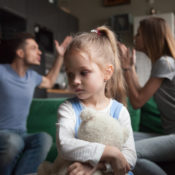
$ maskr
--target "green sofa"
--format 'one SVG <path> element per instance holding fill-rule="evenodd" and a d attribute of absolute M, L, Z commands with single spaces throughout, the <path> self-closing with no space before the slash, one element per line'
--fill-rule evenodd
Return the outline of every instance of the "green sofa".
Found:
<path fill-rule="evenodd" d="M 155 102 L 153 98 L 152 98 L 140 109 L 136 109 L 138 110 L 133 109 L 128 99 L 128 110 L 130 114 L 131 118 L 131 122 L 133 130 L 135 131 L 150 132 L 157 133 L 161 134 L 163 131 L 163 129 L 161 125 L 160 114 L 160 113 Z"/>
<path fill-rule="evenodd" d="M 27 128 L 29 133 L 32 133 L 44 131 L 48 133 L 52 136 L 53 140 L 53 143 L 51 148 L 47 156 L 46 160 L 53 162 L 55 159 L 57 155 L 56 140 L 56 129 L 57 115 L 57 111 L 59 106 L 66 98 L 38 98 L 34 99 L 33 100 L 30 109 L 30 110 L 27 123 Z M 132 107 L 129 101 L 128 102 L 128 110 L 130 114 L 131 118 L 131 122 L 133 130 L 136 131 L 151 132 L 162 133 L 162 130 L 160 118 L 160 114 L 155 103 L 153 98 L 151 98 L 141 109 L 135 110 Z M 160 164 L 167 173 L 169 175 L 173 175 L 175 163 L 170 161 L 167 165 L 167 163 L 162 163 Z"/>
<path fill-rule="evenodd" d="M 53 162 L 55 159 L 57 155 L 56 140 L 56 128 L 57 116 L 57 112 L 59 105 L 66 99 L 64 98 L 58 98 L 60 99 L 54 98 L 38 98 L 34 99 L 33 100 L 30 109 L 30 110 L 27 123 L 27 128 L 29 133 L 32 133 L 44 131 L 48 133 L 52 136 L 53 140 L 53 143 L 51 148 L 47 156 L 47 160 L 51 162 Z"/>
<path fill-rule="evenodd" d="M 44 131 L 48 133 L 52 136 L 53 140 L 53 143 L 51 148 L 46 159 L 52 163 L 55 159 L 57 155 L 56 140 L 56 128 L 57 116 L 57 112 L 59 105 L 67 98 L 43 98 L 41 99 L 33 99 L 30 109 L 27 125 L 28 131 L 29 133 L 33 133 L 37 132 Z M 160 114 L 154 101 L 152 97 L 141 109 L 135 110 L 132 107 L 129 101 L 128 102 L 128 110 L 130 114 L 131 118 L 131 122 L 133 130 L 136 131 L 151 132 L 162 133 L 162 130 L 160 118 Z M 170 170 L 168 174 L 171 175 L 172 169 L 172 167 L 173 169 L 175 164 L 171 163 L 167 165 L 163 163 L 163 164 L 160 165 L 167 171 L 167 166 Z M 170 164 L 170 169 L 169 167 Z"/>
<path fill-rule="evenodd" d="M 35 98 L 37 99 L 33 99 L 30 109 L 27 125 L 28 131 L 29 133 L 33 133 L 37 132 L 44 131 L 48 133 L 52 136 L 53 140 L 53 144 L 51 149 L 49 153 L 48 152 L 47 160 L 53 162 L 56 156 L 57 156 L 56 141 L 56 128 L 57 116 L 57 112 L 59 105 L 67 98 Z M 135 131 L 156 132 L 161 133 L 162 131 L 160 120 L 160 115 L 157 109 L 157 107 L 153 99 L 150 99 L 141 109 L 137 110 L 133 109 L 128 100 L 128 109 L 131 116 L 131 121 L 134 132 Z"/>

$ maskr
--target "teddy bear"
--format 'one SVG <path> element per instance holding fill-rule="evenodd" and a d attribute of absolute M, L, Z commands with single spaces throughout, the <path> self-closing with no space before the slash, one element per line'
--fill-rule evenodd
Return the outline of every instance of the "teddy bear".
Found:
<path fill-rule="evenodd" d="M 126 141 L 129 135 L 129 132 L 127 128 L 121 126 L 119 122 L 117 120 L 110 116 L 98 111 L 96 111 L 90 108 L 85 108 L 81 113 L 80 115 L 81 119 L 81 123 L 79 128 L 78 131 L 78 138 L 82 140 L 85 140 L 91 142 L 96 142 L 101 143 L 107 145 L 115 146 L 121 150 L 122 146 Z M 70 161 L 64 160 L 64 158 L 59 155 L 53 163 L 52 163 L 45 161 L 39 166 L 38 171 L 38 175 L 66 175 L 66 172 L 68 167 L 71 163 Z M 93 175 L 106 175 L 100 171 L 96 171 Z"/>

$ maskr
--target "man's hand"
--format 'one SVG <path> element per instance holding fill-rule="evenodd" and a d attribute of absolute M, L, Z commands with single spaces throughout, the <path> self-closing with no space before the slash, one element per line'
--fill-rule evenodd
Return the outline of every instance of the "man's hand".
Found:
<path fill-rule="evenodd" d="M 72 40 L 72 37 L 71 36 L 67 36 L 61 44 L 61 46 L 57 40 L 55 40 L 55 45 L 56 51 L 58 55 L 63 57 L 66 49 L 68 45 L 69 45 Z"/>

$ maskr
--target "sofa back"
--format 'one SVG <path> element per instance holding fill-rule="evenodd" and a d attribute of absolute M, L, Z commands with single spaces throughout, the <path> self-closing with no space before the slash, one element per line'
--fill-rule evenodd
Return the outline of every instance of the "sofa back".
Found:
<path fill-rule="evenodd" d="M 34 133 L 43 131 L 46 132 L 51 135 L 53 140 L 53 144 L 51 149 L 47 157 L 47 160 L 52 161 L 54 160 L 57 154 L 56 143 L 56 128 L 57 116 L 57 112 L 59 105 L 66 99 L 64 98 L 36 98 L 32 100 L 32 104 L 31 105 L 27 123 L 27 128 L 29 133 Z"/>

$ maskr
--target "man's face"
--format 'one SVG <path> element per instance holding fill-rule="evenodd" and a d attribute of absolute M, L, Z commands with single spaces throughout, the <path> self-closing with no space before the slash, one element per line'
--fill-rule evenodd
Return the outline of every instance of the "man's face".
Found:
<path fill-rule="evenodd" d="M 24 50 L 23 48 L 24 56 L 24 60 L 25 64 L 30 65 L 40 65 L 41 59 L 41 53 L 42 53 L 39 49 L 38 45 L 34 39 L 28 39 L 25 41 Z"/>

